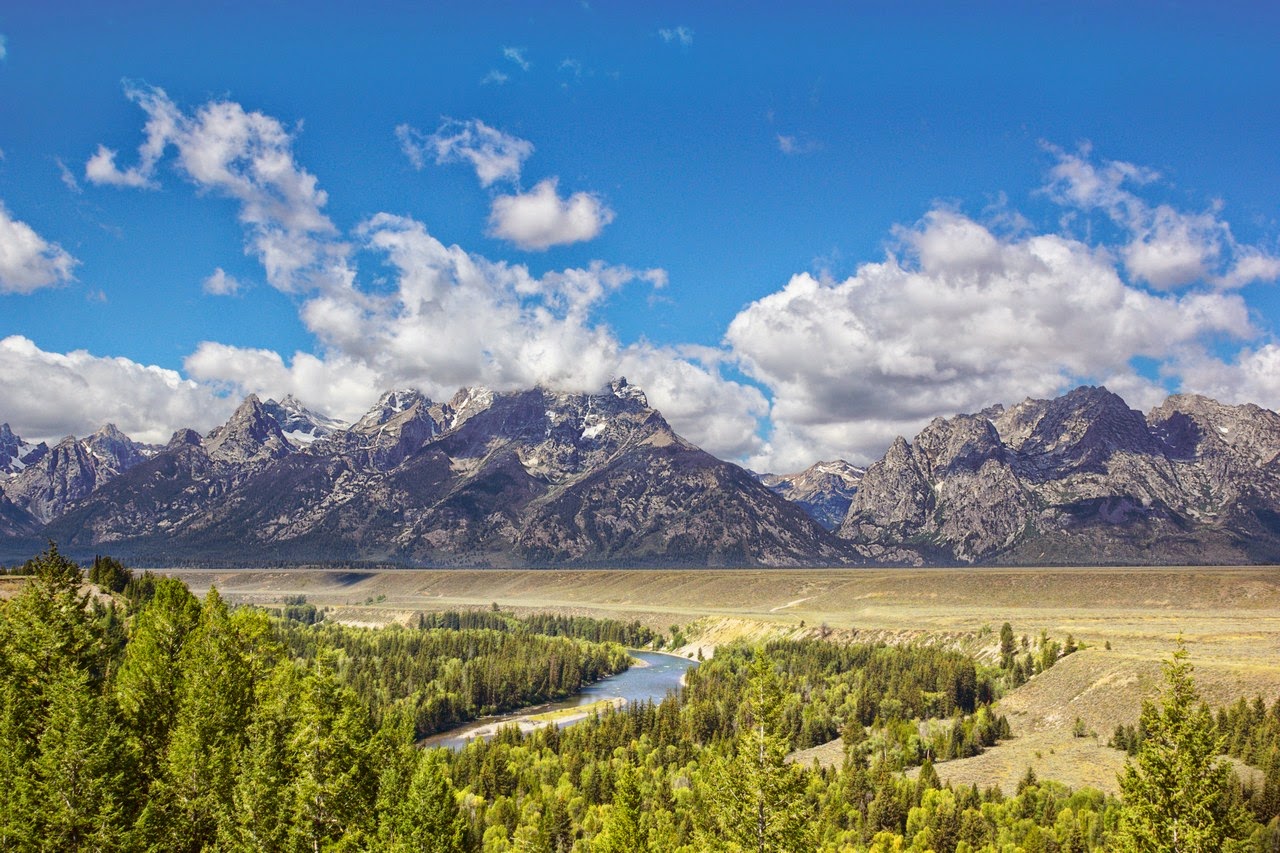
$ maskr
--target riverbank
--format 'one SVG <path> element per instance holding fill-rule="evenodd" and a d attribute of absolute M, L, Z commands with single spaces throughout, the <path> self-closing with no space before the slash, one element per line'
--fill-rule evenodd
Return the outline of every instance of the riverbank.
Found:
<path fill-rule="evenodd" d="M 539 713 L 530 713 L 512 717 L 505 717 L 467 730 L 465 737 L 468 742 L 476 738 L 491 739 L 503 728 L 515 726 L 523 735 L 553 725 L 563 727 L 583 720 L 610 708 L 617 709 L 625 706 L 628 702 L 623 697 L 610 698 L 577 707 Z"/>

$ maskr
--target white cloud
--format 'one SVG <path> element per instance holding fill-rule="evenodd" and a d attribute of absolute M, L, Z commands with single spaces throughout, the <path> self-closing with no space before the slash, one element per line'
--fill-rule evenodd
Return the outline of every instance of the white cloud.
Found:
<path fill-rule="evenodd" d="M 510 76 L 496 69 L 490 69 L 480 81 L 480 85 L 487 85 L 491 84 L 498 85 L 502 85 L 509 81 Z M 417 169 L 422 167 L 418 164 Z"/>
<path fill-rule="evenodd" d="M 1094 165 L 1088 145 L 1075 154 L 1050 145 L 1045 146 L 1058 160 L 1050 170 L 1045 192 L 1057 203 L 1087 212 L 1100 211 L 1127 233 L 1127 242 L 1117 249 L 1130 276 L 1159 290 L 1171 290 L 1199 283 L 1221 288 L 1235 288 L 1257 281 L 1273 281 L 1280 277 L 1280 258 L 1260 247 L 1237 242 L 1228 222 L 1221 217 L 1222 205 L 1216 202 L 1209 210 L 1190 214 L 1166 204 L 1151 205 L 1131 189 L 1157 183 L 1161 176 L 1153 170 L 1120 161 L 1107 161 Z"/>
<path fill-rule="evenodd" d="M 86 166 L 86 176 L 92 183 L 141 188 L 157 186 L 155 172 L 168 147 L 175 147 L 180 170 L 201 189 L 213 191 L 240 202 L 239 219 L 248 232 L 246 248 L 262 261 L 270 284 L 286 293 L 349 287 L 354 274 L 347 264 L 348 248 L 335 240 L 336 229 L 323 211 L 328 196 L 317 186 L 316 178 L 296 165 L 292 152 L 292 136 L 278 120 L 258 112 L 247 112 L 237 102 L 211 101 L 190 115 L 179 109 L 160 88 L 128 85 L 125 94 L 146 112 L 145 138 L 138 150 L 138 163 L 123 170 L 116 165 L 116 153 L 102 145 Z"/>
<path fill-rule="evenodd" d="M 287 392 L 340 418 L 355 419 L 387 387 L 414 386 L 436 399 L 447 399 L 462 385 L 483 385 L 500 390 L 525 389 L 536 385 L 572 391 L 596 390 L 611 377 L 623 375 L 642 387 L 680 433 L 711 452 L 735 458 L 758 450 L 757 420 L 768 408 L 760 391 L 720 376 L 717 351 L 687 352 L 641 344 L 623 347 L 593 313 L 610 295 L 635 282 L 664 287 L 667 274 L 659 269 L 636 270 L 599 263 L 533 277 L 525 266 L 491 261 L 434 239 L 420 222 L 379 213 L 358 230 L 367 247 L 384 255 L 393 273 L 394 292 L 378 299 L 350 293 L 321 294 L 305 302 L 301 313 L 305 324 L 324 344 L 324 358 L 296 352 L 289 363 L 274 352 L 206 342 L 183 363 L 189 375 L 234 392 L 278 396 Z"/>
<path fill-rule="evenodd" d="M 24 440 L 53 442 L 68 434 L 86 436 L 107 422 L 113 423 L 136 440 L 152 443 L 166 442 L 174 430 L 185 426 L 205 431 L 226 419 L 237 401 L 216 397 L 207 387 L 183 378 L 175 371 L 145 365 L 123 358 L 96 357 L 83 350 L 62 354 L 43 351 L 26 337 L 15 335 L 0 340 L 0 400 L 4 400 L 4 418 Z"/>
<path fill-rule="evenodd" d="M 544 250 L 552 246 L 569 244 L 594 239 L 614 218 L 615 214 L 594 193 L 578 192 L 565 199 L 560 198 L 557 191 L 557 182 L 554 178 L 541 181 L 528 193 L 498 196 L 493 201 L 489 219 L 488 235 L 509 241 L 526 250 Z"/>
<path fill-rule="evenodd" d="M 677 44 L 683 47 L 690 47 L 694 39 L 694 33 L 692 29 L 686 26 L 681 25 L 673 28 L 663 28 L 658 31 L 659 35 L 665 43 L 672 44 Z"/>
<path fill-rule="evenodd" d="M 777 134 L 776 138 L 779 150 L 783 153 L 789 155 L 799 155 L 812 153 L 820 149 L 820 145 L 811 139 L 798 135 Z"/>
<path fill-rule="evenodd" d="M 817 458 L 846 455 L 864 461 L 876 457 L 897 433 L 910 437 L 932 417 L 980 409 L 992 403 L 1030 395 L 1053 395 L 1074 382 L 1089 379 L 1140 385 L 1129 361 L 1138 356 L 1165 360 L 1216 335 L 1245 340 L 1255 335 L 1244 301 L 1236 294 L 1192 293 L 1181 296 L 1157 296 L 1124 284 L 1107 253 L 1056 234 L 1003 239 L 973 220 L 952 211 L 934 210 L 917 226 L 896 232 L 903 256 L 863 265 L 842 283 L 798 274 L 783 289 L 745 307 L 731 323 L 725 339 L 746 372 L 773 391 L 771 446 L 754 463 L 763 467 L 801 467 Z"/>
<path fill-rule="evenodd" d="M 82 188 L 77 179 L 61 158 L 55 158 L 55 162 L 59 169 L 61 182 L 73 193 L 79 194 L 83 192 Z"/>
<path fill-rule="evenodd" d="M 525 55 L 526 48 L 520 47 L 503 47 L 501 56 L 518 66 L 524 71 L 530 71 L 531 64 L 527 59 Z"/>
<path fill-rule="evenodd" d="M 3 60 L 7 58 L 7 38 L 2 34 L 0 34 L 0 60 Z"/>
<path fill-rule="evenodd" d="M 56 286 L 70 281 L 78 261 L 57 244 L 48 242 L 26 223 L 13 218 L 5 206 L 0 201 L 0 293 L 30 293 L 42 288 Z"/>
<path fill-rule="evenodd" d="M 423 169 L 428 155 L 434 154 L 436 164 L 467 162 L 472 165 L 482 185 L 486 187 L 500 180 L 518 181 L 524 161 L 532 155 L 534 147 L 530 142 L 502 132 L 477 119 L 462 121 L 446 119 L 434 133 L 426 135 L 406 124 L 396 127 L 396 133 L 404 152 L 415 169 Z"/>
<path fill-rule="evenodd" d="M 239 293 L 241 284 L 237 279 L 225 272 L 222 268 L 218 267 L 215 271 L 202 282 L 202 290 L 206 295 L 227 296 L 233 296 Z"/>

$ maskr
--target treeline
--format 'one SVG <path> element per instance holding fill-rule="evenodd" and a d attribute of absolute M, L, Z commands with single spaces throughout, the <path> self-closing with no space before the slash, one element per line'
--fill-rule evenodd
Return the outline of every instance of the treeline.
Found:
<path fill-rule="evenodd" d="M 495 602 L 489 610 L 473 610 L 418 613 L 415 621 L 418 628 L 438 628 L 451 630 L 488 629 L 502 631 L 522 631 L 549 636 L 571 637 L 597 643 L 616 643 L 629 648 L 647 647 L 655 638 L 654 632 L 637 621 L 627 623 L 617 620 L 537 613 L 519 616 L 501 611 Z"/>
<path fill-rule="evenodd" d="M 309 665 L 326 656 L 333 656 L 343 683 L 363 699 L 376 725 L 393 709 L 406 708 L 412 719 L 415 737 L 421 738 L 479 717 L 570 696 L 588 684 L 628 668 L 629 654 L 617 643 L 603 644 L 523 630 L 484 628 L 435 628 L 408 630 L 395 625 L 376 631 L 333 624 L 311 627 L 289 621 L 276 626 L 276 634 L 292 658 Z"/>
<path fill-rule="evenodd" d="M 786 703 L 780 718 L 784 736 L 796 749 L 805 749 L 841 737 L 859 743 L 865 740 L 897 769 L 922 763 L 926 758 L 941 759 L 975 755 L 1009 733 L 1008 722 L 989 713 L 996 690 L 989 673 L 980 673 L 973 659 L 957 652 L 930 647 L 857 644 L 839 645 L 815 639 L 771 642 L 763 650 L 777 665 L 785 694 L 797 699 Z M 731 731 L 747 671 L 755 654 L 750 647 L 731 646 L 718 649 L 714 658 L 690 673 L 684 695 L 696 740 L 712 740 L 712 733 Z M 930 736 L 921 736 L 916 720 L 954 720 Z"/>

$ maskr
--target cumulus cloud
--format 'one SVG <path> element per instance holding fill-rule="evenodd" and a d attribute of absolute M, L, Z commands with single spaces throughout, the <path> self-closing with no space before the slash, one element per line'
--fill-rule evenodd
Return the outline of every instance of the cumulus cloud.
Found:
<path fill-rule="evenodd" d="M 219 296 L 233 296 L 239 293 L 241 285 L 237 279 L 225 272 L 222 268 L 218 267 L 215 271 L 202 282 L 202 289 L 205 294 Z"/>
<path fill-rule="evenodd" d="M 686 26 L 681 25 L 673 28 L 663 28 L 658 31 L 659 35 L 666 44 L 676 44 L 683 47 L 690 47 L 693 43 L 694 37 L 694 33 L 692 29 Z"/>
<path fill-rule="evenodd" d="M 403 151 L 415 169 L 422 169 L 429 155 L 433 155 L 437 165 L 467 161 L 474 168 L 482 186 L 487 187 L 499 180 L 518 181 L 524 161 L 532 155 L 534 147 L 530 142 L 502 132 L 477 119 L 462 121 L 446 119 L 434 133 L 426 135 L 406 124 L 396 127 L 396 133 Z"/>
<path fill-rule="evenodd" d="M 24 440 L 56 442 L 68 433 L 83 437 L 110 421 L 136 440 L 152 443 L 166 442 L 176 428 L 191 427 L 204 431 L 225 420 L 237 401 L 219 398 L 208 388 L 185 378 L 175 371 L 145 365 L 123 358 L 98 357 L 81 350 L 64 354 L 42 351 L 32 340 L 17 334 L 0 340 L 0 400 L 4 400 L 4 418 Z"/>
<path fill-rule="evenodd" d="M 148 116 L 136 164 L 123 169 L 117 165 L 115 152 L 102 145 L 86 164 L 86 178 L 93 184 L 140 188 L 156 187 L 156 170 L 169 147 L 176 149 L 179 170 L 198 187 L 236 200 L 240 205 L 239 218 L 247 231 L 246 250 L 255 254 L 264 266 L 269 284 L 287 292 L 349 287 L 354 274 L 347 262 L 348 248 L 333 239 L 338 231 L 323 211 L 328 199 L 311 174 L 297 165 L 292 154 L 292 136 L 278 120 L 229 101 L 214 101 L 189 114 L 174 104 L 161 88 L 126 84 L 126 95 L 143 109 Z"/>
<path fill-rule="evenodd" d="M 615 213 L 595 194 L 580 191 L 565 199 L 558 195 L 556 178 L 542 180 L 530 192 L 497 196 L 491 206 L 488 234 L 511 242 L 523 249 L 541 251 L 553 246 L 592 240 L 614 219 Z"/>
<path fill-rule="evenodd" d="M 1280 277 L 1280 258 L 1260 247 L 1240 243 L 1234 238 L 1229 223 L 1221 217 L 1222 205 L 1217 202 L 1206 211 L 1189 213 L 1165 204 L 1151 205 L 1133 190 L 1160 181 L 1160 176 L 1156 171 L 1121 161 L 1093 162 L 1088 145 L 1075 154 L 1048 144 L 1045 146 L 1058 160 L 1050 170 L 1045 191 L 1055 202 L 1087 212 L 1100 211 L 1126 232 L 1127 242 L 1118 248 L 1130 277 L 1160 290 L 1171 290 L 1203 282 L 1224 289 L 1237 288 L 1256 281 L 1273 281 Z"/>
<path fill-rule="evenodd" d="M 13 217 L 0 201 L 0 293 L 30 293 L 39 289 L 64 284 L 72 279 L 73 269 L 79 262 L 57 244 L 46 240 L 27 224 Z"/>
<path fill-rule="evenodd" d="M 731 322 L 725 339 L 745 371 L 773 391 L 771 443 L 757 464 L 789 467 L 833 455 L 872 459 L 899 433 L 910 437 L 933 416 L 976 410 L 1014 395 L 1052 395 L 1076 381 L 1090 379 L 1139 384 L 1132 358 L 1166 359 L 1215 336 L 1244 339 L 1255 335 L 1244 301 L 1236 294 L 1205 292 L 1157 296 L 1124 283 L 1107 252 L 1059 235 L 1000 237 L 980 223 L 955 212 L 937 208 L 914 227 L 897 230 L 900 258 L 892 253 L 883 262 L 865 264 L 843 282 L 796 274 L 784 288 L 749 305 Z"/>
<path fill-rule="evenodd" d="M 736 458 L 759 449 L 758 419 L 768 408 L 759 390 L 723 379 L 714 350 L 693 353 L 643 344 L 624 346 L 593 314 L 612 294 L 629 285 L 665 286 L 667 275 L 660 269 L 639 270 L 600 263 L 533 276 L 525 266 L 492 261 L 436 240 L 421 223 L 406 217 L 379 213 L 357 229 L 365 247 L 386 257 L 395 290 L 376 299 L 339 293 L 317 295 L 302 306 L 303 321 L 324 345 L 324 357 L 296 352 L 288 363 L 275 352 L 206 342 L 183 363 L 188 374 L 235 394 L 294 395 L 338 417 L 353 420 L 386 388 L 412 386 L 437 399 L 446 399 L 462 386 L 479 384 L 504 391 L 539 385 L 571 391 L 595 391 L 613 376 L 625 375 L 641 386 L 679 432 L 712 452 Z"/>

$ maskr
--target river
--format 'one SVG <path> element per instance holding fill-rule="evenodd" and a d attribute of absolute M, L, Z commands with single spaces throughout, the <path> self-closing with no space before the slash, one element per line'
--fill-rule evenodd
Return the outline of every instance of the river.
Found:
<path fill-rule="evenodd" d="M 697 665 L 695 661 L 667 654 L 631 650 L 631 656 L 645 662 L 645 666 L 633 666 L 626 671 L 591 684 L 567 700 L 528 707 L 506 714 L 487 717 L 427 738 L 420 745 L 427 747 L 443 746 L 452 749 L 459 749 L 476 736 L 490 736 L 496 726 L 517 721 L 530 714 L 540 714 L 574 708 L 599 702 L 623 700 L 627 703 L 662 700 L 669 691 L 678 689 L 685 672 Z M 562 727 L 577 722 L 582 717 L 571 717 L 556 724 Z"/>

